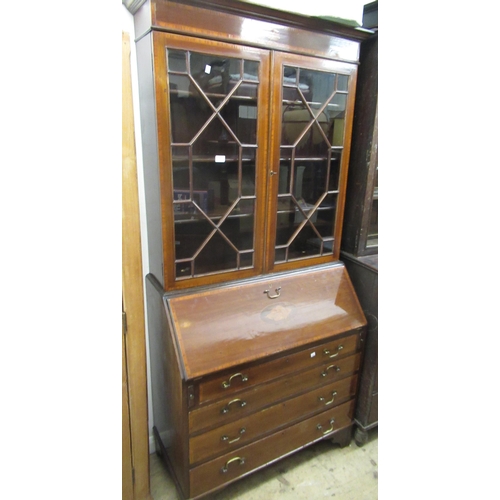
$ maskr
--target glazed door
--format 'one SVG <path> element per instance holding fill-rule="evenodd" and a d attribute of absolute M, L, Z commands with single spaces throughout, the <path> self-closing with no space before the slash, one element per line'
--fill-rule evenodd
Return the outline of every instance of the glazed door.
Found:
<path fill-rule="evenodd" d="M 272 130 L 276 131 L 271 137 L 269 216 L 267 238 L 266 267 L 267 271 L 277 271 L 331 262 L 339 257 L 348 162 L 357 69 L 355 65 L 284 53 L 275 53 L 272 80 L 275 84 L 272 102 Z"/>
<path fill-rule="evenodd" d="M 161 192 L 165 282 L 168 289 L 187 287 L 254 276 L 263 272 L 265 190 L 266 178 L 265 172 L 268 140 L 270 55 L 268 51 L 162 33 L 154 33 L 154 47 Z"/>

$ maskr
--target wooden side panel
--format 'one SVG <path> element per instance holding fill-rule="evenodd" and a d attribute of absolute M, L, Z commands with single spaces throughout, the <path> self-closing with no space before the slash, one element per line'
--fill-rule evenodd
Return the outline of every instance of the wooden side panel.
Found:
<path fill-rule="evenodd" d="M 149 271 L 164 285 L 163 268 L 163 240 L 162 219 L 160 189 L 159 162 L 155 94 L 155 84 L 153 74 L 152 38 L 150 34 L 140 40 L 136 45 L 139 85 L 141 129 L 145 192 L 148 246 Z"/>
<path fill-rule="evenodd" d="M 145 327 L 142 262 L 140 231 L 137 173 L 130 64 L 130 42 L 128 34 L 124 33 L 122 39 L 122 142 L 122 268 L 123 308 L 126 314 L 127 328 L 125 343 L 128 380 L 132 457 L 135 476 L 134 489 L 134 498 L 138 500 L 150 497 L 149 484 L 149 447 L 146 368 Z"/>
<path fill-rule="evenodd" d="M 148 307 L 148 323 L 150 354 L 152 396 L 154 419 L 155 437 L 161 441 L 159 448 L 165 452 L 163 458 L 171 471 L 179 489 L 188 497 L 188 472 L 187 442 L 188 438 L 187 419 L 187 397 L 181 374 L 181 368 L 177 351 L 166 315 L 163 300 L 164 291 L 160 283 L 149 273 L 146 279 L 146 287 Z"/>

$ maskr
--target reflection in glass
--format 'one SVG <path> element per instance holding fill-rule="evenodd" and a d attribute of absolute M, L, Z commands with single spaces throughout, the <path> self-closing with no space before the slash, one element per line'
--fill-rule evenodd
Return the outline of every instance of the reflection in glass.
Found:
<path fill-rule="evenodd" d="M 281 119 L 282 125 L 280 155 L 276 228 L 275 262 L 285 262 L 310 257 L 326 255 L 333 252 L 335 226 L 340 170 L 344 140 L 344 124 L 349 76 L 337 73 L 284 66 L 283 77 Z"/>
<path fill-rule="evenodd" d="M 237 255 L 238 253 L 234 248 L 220 232 L 215 232 L 205 246 L 203 248 L 195 260 L 195 267 L 194 271 L 195 275 L 213 272 L 218 272 L 237 268 Z"/>
<path fill-rule="evenodd" d="M 259 88 L 259 62 L 184 50 L 167 49 L 172 165 L 174 231 L 175 235 L 175 271 L 177 279 L 185 279 L 216 272 L 249 268 L 254 265 L 256 193 L 257 113 L 257 99 Z"/>
<path fill-rule="evenodd" d="M 174 50 L 172 49 L 168 51 L 168 66 L 171 71 L 182 72 L 187 72 L 186 65 L 186 55 L 185 51 L 179 50 Z"/>

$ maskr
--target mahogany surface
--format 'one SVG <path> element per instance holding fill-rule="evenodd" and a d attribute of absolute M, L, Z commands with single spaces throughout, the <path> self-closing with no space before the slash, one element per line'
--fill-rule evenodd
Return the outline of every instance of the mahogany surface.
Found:
<path fill-rule="evenodd" d="M 279 376 L 292 374 L 313 366 L 318 366 L 324 363 L 330 363 L 330 359 L 323 352 L 327 350 L 335 350 L 336 346 L 341 345 L 343 350 L 334 361 L 339 361 L 361 349 L 359 331 L 354 335 L 350 335 L 346 338 L 340 338 L 333 341 L 306 349 L 302 349 L 298 352 L 268 361 L 262 361 L 242 366 L 243 372 L 248 380 L 244 381 L 240 378 L 235 378 L 230 387 L 224 388 L 222 384 L 232 376 L 234 371 L 227 370 L 221 373 L 207 378 L 202 382 L 198 383 L 198 400 L 200 404 L 229 395 L 234 394 L 246 389 L 253 384 L 260 383 L 265 383 Z"/>
<path fill-rule="evenodd" d="M 208 491 L 257 469 L 275 460 L 277 456 L 282 457 L 301 448 L 306 444 L 310 444 L 326 437 L 332 438 L 336 431 L 350 426 L 354 410 L 354 399 L 348 402 L 286 428 L 271 435 L 239 449 L 235 452 L 226 454 L 193 469 L 190 474 L 191 495 L 196 496 Z M 230 463 L 225 473 L 221 470 L 228 462 L 237 457 L 244 459 L 243 463 L 237 461 Z M 333 431 L 326 435 L 322 434 L 333 427 Z M 331 417 L 335 419 L 335 424 L 330 424 Z"/>
<path fill-rule="evenodd" d="M 344 379 L 342 385 L 338 383 L 328 385 L 266 408 L 245 418 L 240 419 L 197 436 L 190 439 L 190 462 L 194 464 L 221 453 L 225 453 L 259 437 L 270 433 L 288 425 L 308 415 L 321 412 L 326 408 L 322 398 L 326 401 L 332 400 L 338 404 L 350 399 L 354 396 L 352 379 Z M 223 436 L 227 436 L 228 440 L 222 440 Z M 281 394 L 275 394 L 277 400 Z M 336 395 L 332 396 L 333 391 Z"/>
<path fill-rule="evenodd" d="M 166 298 L 167 306 L 171 315 L 184 365 L 186 380 L 249 362 L 274 354 L 309 344 L 337 334 L 364 326 L 365 320 L 359 304 L 353 293 L 352 285 L 343 265 L 335 265 L 329 268 L 309 270 L 306 276 L 300 273 L 284 275 L 241 285 L 230 285 L 205 291 Z M 269 299 L 266 290 L 273 294 L 281 286 L 280 295 L 277 299 Z"/>
<path fill-rule="evenodd" d="M 152 0 L 136 18 L 136 34 L 138 38 L 152 29 L 188 34 L 208 38 L 229 41 L 279 50 L 296 52 L 314 56 L 322 56 L 332 59 L 357 62 L 359 55 L 359 41 L 367 38 L 370 33 L 331 22 L 277 11 L 260 6 L 245 4 L 228 0 L 225 7 L 221 2 L 213 1 L 184 2 L 161 0 Z"/>
<path fill-rule="evenodd" d="M 266 384 L 262 387 L 253 387 L 234 396 L 230 396 L 209 405 L 198 408 L 189 413 L 189 425 L 191 432 L 195 433 L 217 425 L 240 418 L 278 401 L 306 392 L 323 383 L 322 379 L 319 375 L 317 367 L 297 374 L 287 376 Z M 357 381 L 355 377 L 335 382 L 334 390 L 338 390 L 340 395 L 347 383 L 353 396 L 357 389 Z M 359 368 L 359 364 L 355 364 L 355 369 Z M 230 404 L 235 399 L 239 400 Z M 227 412 L 223 413 L 226 408 Z"/>

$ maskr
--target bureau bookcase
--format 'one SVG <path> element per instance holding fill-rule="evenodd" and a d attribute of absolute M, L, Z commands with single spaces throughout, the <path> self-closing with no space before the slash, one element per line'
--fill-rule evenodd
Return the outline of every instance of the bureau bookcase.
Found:
<path fill-rule="evenodd" d="M 183 498 L 198 498 L 318 440 L 328 438 L 342 445 L 350 442 L 367 324 L 344 264 L 339 260 L 360 44 L 366 33 L 319 19 L 311 19 L 231 0 L 206 1 L 147 1 L 135 15 L 147 221 L 149 272 L 146 281 L 156 451 L 163 456 Z"/>

